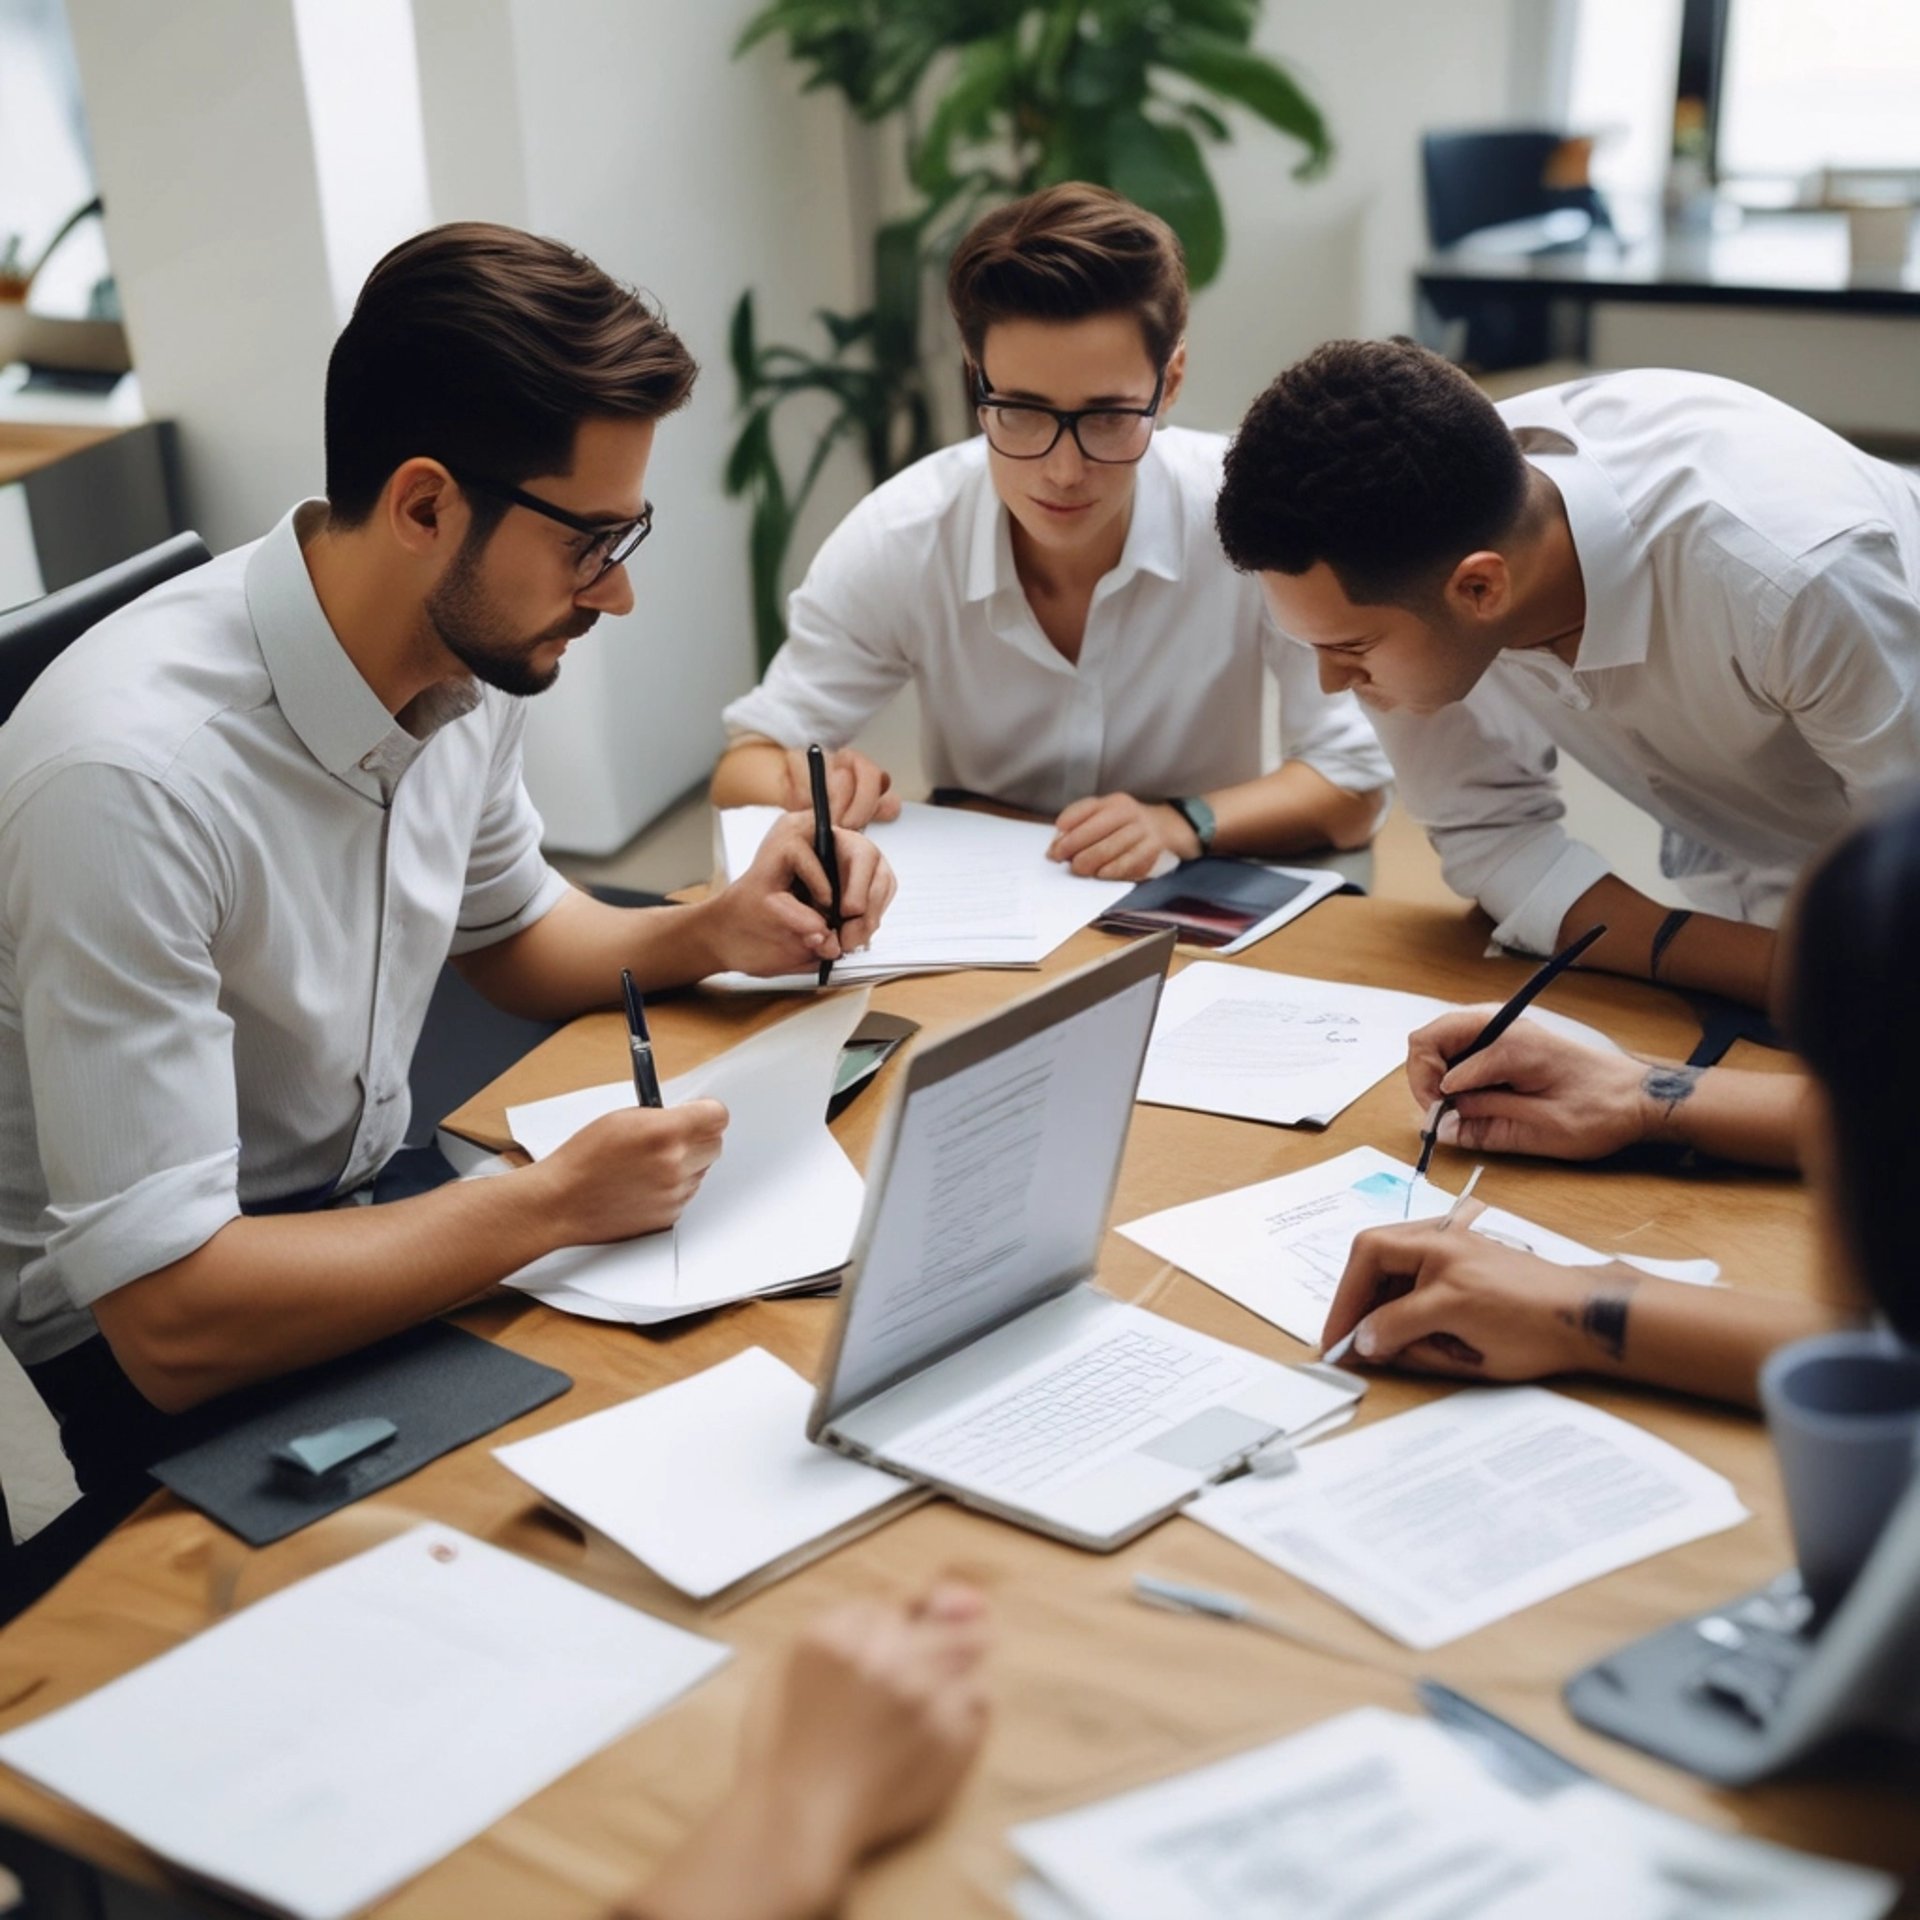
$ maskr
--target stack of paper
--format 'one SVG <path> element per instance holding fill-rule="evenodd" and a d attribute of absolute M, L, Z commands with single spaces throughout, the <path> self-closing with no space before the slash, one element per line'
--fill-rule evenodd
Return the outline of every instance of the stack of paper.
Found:
<path fill-rule="evenodd" d="M 1454 1196 L 1417 1176 L 1411 1166 L 1363 1146 L 1292 1174 L 1161 1211 L 1118 1228 L 1119 1232 L 1307 1344 L 1317 1344 L 1358 1233 L 1368 1228 L 1444 1217 Z M 1665 1261 L 1630 1255 L 1608 1256 L 1498 1208 L 1486 1207 L 1473 1218 L 1470 1230 L 1560 1265 L 1598 1266 L 1616 1257 L 1658 1277 L 1694 1284 L 1711 1284 L 1719 1271 L 1712 1261 Z"/>
<path fill-rule="evenodd" d="M 1140 1101 L 1286 1125 L 1327 1123 L 1373 1085 L 1405 1064 L 1409 1035 L 1451 1009 L 1451 1003 L 1419 995 L 1272 973 L 1256 968 L 1202 961 L 1169 978 L 1160 1003 L 1139 1089 Z M 1536 1008 L 1525 1016 L 1587 1045 L 1616 1051 L 1607 1037 L 1579 1022 Z"/>
<path fill-rule="evenodd" d="M 1042 1877 L 1015 1890 L 1021 1920 L 1507 1920 L 1799 1920 L 1878 1920 L 1899 1897 L 1893 1877 L 1691 1825 L 1589 1781 L 1527 1798 L 1481 1771 L 1474 1759 L 1434 1726 L 1377 1708 L 1362 1708 L 1280 1742 L 1065 1815 L 1015 1828 L 1009 1837 L 1017 1853 Z"/>
<path fill-rule="evenodd" d="M 1321 1590 L 1404 1645 L 1425 1649 L 1442 1645 L 1596 1577 L 1737 1524 L 1748 1515 L 1729 1481 L 1636 1426 L 1541 1387 L 1466 1389 L 1418 1409 L 1302 1451 L 1296 1472 L 1279 1479 L 1244 1479 L 1209 1490 L 1185 1510 L 1190 1517 Z"/>
<path fill-rule="evenodd" d="M 623 1548 L 684 1593 L 705 1601 L 751 1580 L 757 1588 L 929 1497 L 913 1484 L 810 1443 L 804 1432 L 813 1392 L 805 1379 L 758 1346 L 696 1376 L 496 1451 L 496 1458 L 562 1510 Z"/>
<path fill-rule="evenodd" d="M 588 1317 L 650 1325 L 747 1298 L 815 1283 L 846 1265 L 864 1201 L 864 1181 L 828 1130 L 825 1117 L 843 1045 L 866 1011 L 866 994 L 825 999 L 662 1087 L 669 1107 L 700 1096 L 720 1099 L 731 1113 L 722 1152 L 673 1230 L 611 1245 L 563 1249 L 523 1268 L 507 1281 L 552 1305 Z M 512 1137 L 537 1161 L 552 1153 L 595 1118 L 634 1105 L 632 1081 L 621 1081 L 508 1109 Z"/>
<path fill-rule="evenodd" d="M 277 1593 L 76 1703 L 0 1737 L 0 1761 L 112 1824 L 183 1869 L 300 1920 L 336 1920 L 387 1894 L 713 1672 L 731 1656 L 724 1646 L 687 1633 L 443 1526 L 425 1526 Z"/>
<path fill-rule="evenodd" d="M 899 888 L 869 949 L 833 967 L 832 985 L 867 983 L 904 974 L 978 967 L 1032 967 L 1129 891 L 1131 883 L 1087 880 L 1045 857 L 1055 831 L 1048 825 L 908 802 L 896 820 L 866 829 L 893 868 Z M 767 806 L 723 810 L 718 817 L 725 871 L 730 878 L 744 873 L 781 811 Z M 725 973 L 707 983 L 745 990 L 790 990 L 816 985 L 812 974 L 760 978 Z"/>

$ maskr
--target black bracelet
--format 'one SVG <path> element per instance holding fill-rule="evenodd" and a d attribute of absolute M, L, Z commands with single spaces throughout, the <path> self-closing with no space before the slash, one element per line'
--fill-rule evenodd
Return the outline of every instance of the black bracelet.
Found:
<path fill-rule="evenodd" d="M 1658 981 L 1663 960 L 1667 950 L 1677 935 L 1693 916 L 1693 910 L 1677 909 L 1668 914 L 1659 926 L 1652 940 L 1649 965 L 1649 980 Z"/>

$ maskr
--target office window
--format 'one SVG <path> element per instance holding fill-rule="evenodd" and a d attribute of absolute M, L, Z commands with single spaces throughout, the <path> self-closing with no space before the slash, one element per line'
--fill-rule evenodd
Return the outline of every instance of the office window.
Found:
<path fill-rule="evenodd" d="M 76 65 L 62 0 L 0 0 L 0 253 L 13 244 L 17 267 L 31 265 L 68 215 L 93 197 L 95 190 Z M 92 219 L 62 245 L 34 286 L 30 302 L 36 311 L 57 315 L 84 315 L 95 284 L 108 272 L 103 228 Z"/>
<path fill-rule="evenodd" d="M 1760 176 L 1797 178 L 1827 167 L 1863 172 L 1920 170 L 1920 3 L 1908 0 L 1732 0 L 1721 89 L 1717 155 L 1721 177 Z"/>
<path fill-rule="evenodd" d="M 1597 137 L 1592 169 L 1593 183 L 1615 203 L 1656 200 L 1665 181 L 1673 129 L 1682 0 L 1577 0 L 1572 27 L 1565 124 L 1571 132 Z"/>

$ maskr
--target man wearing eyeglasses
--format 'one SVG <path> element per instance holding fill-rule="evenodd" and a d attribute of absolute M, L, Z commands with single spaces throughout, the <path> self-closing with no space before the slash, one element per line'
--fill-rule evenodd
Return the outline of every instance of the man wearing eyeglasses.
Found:
<path fill-rule="evenodd" d="M 698 905 L 621 912 L 572 889 L 547 865 L 520 769 L 525 697 L 552 685 L 568 647 L 635 599 L 626 567 L 653 523 L 643 488 L 657 422 L 684 402 L 697 370 L 682 343 L 639 298 L 567 248 L 501 227 L 442 227 L 401 245 L 374 270 L 332 354 L 326 388 L 327 498 L 302 504 L 261 540 L 179 577 L 92 629 L 47 670 L 0 734 L 0 1331 L 57 1414 L 82 1488 L 126 1487 L 181 1434 L 173 1416 L 231 1388 L 330 1358 L 455 1305 L 557 1247 L 621 1239 L 671 1224 L 721 1149 L 726 1112 L 713 1100 L 609 1115 L 536 1167 L 375 1207 L 358 1206 L 407 1131 L 409 1061 L 444 960 L 499 1006 L 550 1020 L 616 1002 L 622 968 L 653 988 L 727 969 L 777 975 L 862 944 L 890 899 L 892 879 L 863 835 L 840 836 L 843 923 L 836 932 L 807 901 L 829 897 L 804 817 L 781 823 L 746 876 Z"/>
<path fill-rule="evenodd" d="M 790 605 L 788 638 L 761 685 L 726 709 L 730 743 L 712 782 L 715 804 L 802 804 L 807 743 L 828 745 L 836 820 L 853 828 L 895 816 L 900 803 L 889 774 L 848 743 L 903 685 L 918 686 L 926 764 L 935 788 L 960 788 L 1053 818 L 1052 855 L 1082 874 L 1131 880 L 1207 851 L 1271 856 L 1366 842 L 1381 815 L 1389 768 L 1364 715 L 1347 695 L 1326 695 L 1222 554 L 1212 520 L 1226 440 L 1164 425 L 1185 375 L 1186 280 L 1178 243 L 1163 222 L 1108 191 L 1074 182 L 986 214 L 959 245 L 948 280 L 982 437 L 921 461 L 868 496 L 827 540 Z M 1270 770 L 1261 720 L 1266 676 L 1280 688 L 1280 764 Z"/>

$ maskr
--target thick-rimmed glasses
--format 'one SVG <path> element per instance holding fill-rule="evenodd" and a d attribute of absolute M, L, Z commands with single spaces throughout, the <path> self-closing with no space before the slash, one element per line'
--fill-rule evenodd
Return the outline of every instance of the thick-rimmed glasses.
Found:
<path fill-rule="evenodd" d="M 632 520 L 612 524 L 580 517 L 520 488 L 485 478 L 453 474 L 458 485 L 527 509 L 587 537 L 575 555 L 575 590 L 584 590 L 627 561 L 652 532 L 654 521 L 653 503 L 644 502 L 640 515 Z"/>
<path fill-rule="evenodd" d="M 1070 433 L 1084 458 L 1098 464 L 1132 464 L 1142 459 L 1150 444 L 1165 384 L 1165 369 L 1159 372 L 1150 402 L 1143 408 L 1102 407 L 1067 410 L 993 394 L 983 369 L 975 368 L 975 405 L 984 434 L 994 451 L 1014 460 L 1038 460 L 1051 453 L 1063 434 Z"/>

